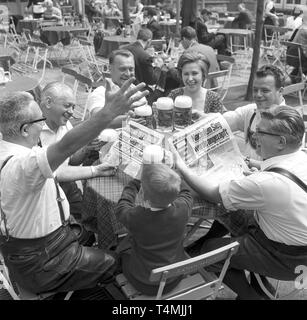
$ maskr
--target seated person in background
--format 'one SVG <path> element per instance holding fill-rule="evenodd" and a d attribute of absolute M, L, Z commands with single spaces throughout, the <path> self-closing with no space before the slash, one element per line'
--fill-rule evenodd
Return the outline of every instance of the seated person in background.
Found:
<path fill-rule="evenodd" d="M 148 20 L 146 27 L 147 28 L 151 30 L 153 34 L 153 40 L 160 39 L 161 39 L 164 34 L 161 27 L 159 23 L 156 19 L 157 14 L 156 10 L 152 8 L 148 8 L 146 11 L 146 16 Z"/>
<path fill-rule="evenodd" d="M 232 21 L 232 28 L 246 29 L 250 29 L 253 21 L 253 17 L 251 12 L 246 8 L 244 3 L 239 3 L 238 6 L 239 15 Z"/>
<path fill-rule="evenodd" d="M 62 20 L 62 13 L 60 9 L 54 6 L 52 0 L 45 0 L 44 4 L 46 8 L 45 12 L 44 10 L 43 18 L 46 20 L 52 20 L 54 19 L 59 21 Z"/>
<path fill-rule="evenodd" d="M 97 8 L 95 4 L 95 0 L 89 0 L 85 1 L 85 13 L 90 23 L 93 22 L 93 17 L 100 17 L 102 16 L 102 12 Z"/>
<path fill-rule="evenodd" d="M 121 197 L 118 203 L 116 213 L 118 219 L 129 231 L 131 238 L 131 252 L 122 254 L 122 265 L 124 274 L 132 285 L 143 294 L 152 295 L 157 294 L 158 284 L 149 280 L 150 273 L 153 269 L 184 260 L 186 257 L 183 246 L 183 241 L 185 233 L 185 228 L 192 211 L 193 200 L 190 191 L 185 186 L 180 189 L 181 180 L 179 175 L 165 164 L 143 164 L 143 168 L 141 176 L 141 182 L 138 180 L 132 180 L 124 189 Z M 149 207 L 135 206 L 135 197 L 142 186 L 145 201 L 148 201 Z M 181 279 L 179 278 L 171 278 L 166 284 L 164 293 L 168 292 L 176 286 Z"/>
<path fill-rule="evenodd" d="M 202 55 L 195 53 L 191 52 L 187 52 L 182 55 L 179 60 L 178 65 L 178 69 L 181 75 L 184 87 L 172 90 L 169 96 L 173 99 L 180 95 L 186 95 L 192 98 L 193 104 L 193 112 L 196 116 L 196 118 L 204 116 L 205 113 L 212 113 L 217 112 L 222 113 L 227 111 L 220 99 L 218 94 L 210 90 L 204 88 L 203 85 L 205 79 L 208 73 L 208 66 L 204 59 Z"/>
<path fill-rule="evenodd" d="M 111 87 L 111 90 L 118 90 L 123 84 L 127 80 L 135 76 L 135 65 L 134 58 L 133 54 L 129 51 L 120 49 L 112 52 L 109 58 L 109 62 L 110 68 L 111 79 L 107 79 Z M 105 94 L 106 90 L 104 86 L 100 86 L 93 91 L 89 96 L 88 101 L 88 110 L 91 117 L 101 109 L 105 107 Z M 127 115 L 121 115 L 117 117 L 110 123 L 109 127 L 114 128 L 119 128 L 122 126 L 122 122 L 127 118 Z M 135 107 L 147 104 L 146 98 L 144 97 L 136 104 L 134 104 Z M 132 89 L 135 85 L 130 85 Z M 133 114 L 132 110 L 129 112 Z"/>
<path fill-rule="evenodd" d="M 302 15 L 304 11 L 297 7 L 294 7 L 293 12 L 292 10 L 292 15 L 287 18 L 285 27 L 290 29 L 292 29 L 285 34 L 285 39 L 289 40 L 289 42 L 295 30 L 299 28 L 302 25 L 303 21 Z"/>
<path fill-rule="evenodd" d="M 138 32 L 137 41 L 121 48 L 129 51 L 133 54 L 135 63 L 135 76 L 138 82 L 143 82 L 147 85 L 155 85 L 160 77 L 161 73 L 161 69 L 162 65 L 156 66 L 154 69 L 153 64 L 153 57 L 148 54 L 145 50 L 150 46 L 153 35 L 149 29 L 143 28 Z"/>
<path fill-rule="evenodd" d="M 301 26 L 295 31 L 291 41 L 299 44 L 303 45 L 301 52 L 301 65 L 303 74 L 307 74 L 307 46 L 306 48 L 307 42 L 307 9 L 305 8 L 303 12 L 303 22 Z M 296 83 L 302 81 L 300 73 L 300 69 L 298 53 L 298 49 L 295 47 L 289 47 L 287 51 L 286 60 L 287 64 L 294 67 L 294 68 L 291 72 L 290 76 L 292 83 Z"/>
<path fill-rule="evenodd" d="M 103 9 L 102 13 L 104 17 L 116 16 L 120 16 L 120 10 L 117 4 L 114 0 L 108 0 L 103 8 Z"/>
<path fill-rule="evenodd" d="M 78 222 L 82 223 L 85 216 L 82 194 L 76 183 L 77 180 L 86 179 L 101 176 L 106 176 L 114 174 L 115 168 L 101 164 L 94 166 L 80 166 L 91 154 L 94 150 L 98 153 L 103 144 L 97 138 L 89 144 L 85 146 L 76 152 L 61 165 L 56 171 L 56 177 L 65 193 L 70 205 L 70 212 Z M 46 85 L 42 92 L 41 97 L 40 107 L 46 120 L 44 125 L 40 134 L 40 142 L 42 147 L 48 146 L 56 142 L 60 141 L 65 134 L 70 131 L 73 127 L 69 120 L 73 115 L 74 110 L 76 103 L 76 99 L 71 88 L 65 84 L 58 82 L 53 82 Z"/>
<path fill-rule="evenodd" d="M 210 20 L 210 15 L 212 15 L 212 13 L 206 9 L 201 10 L 201 15 L 197 18 L 196 23 L 196 30 L 199 43 L 205 44 L 212 47 L 212 48 L 217 50 L 219 54 L 230 55 L 231 55 L 230 51 L 227 48 L 227 41 L 225 35 L 221 34 L 209 33 L 207 27 L 206 22 Z"/>
<path fill-rule="evenodd" d="M 136 0 L 135 3 L 136 8 L 135 9 L 130 15 L 131 18 L 134 18 L 138 16 L 143 14 L 143 10 L 144 6 L 141 2 L 140 0 Z"/>
<path fill-rule="evenodd" d="M 62 163 L 78 150 L 98 136 L 101 131 L 105 129 L 113 118 L 129 110 L 134 102 L 146 95 L 147 90 L 138 96 L 131 97 L 138 91 L 143 89 L 144 83 L 127 92 L 127 90 L 134 79 L 129 79 L 118 92 L 111 93 L 108 85 L 106 96 L 106 106 L 94 116 L 67 132 L 61 140 L 46 147 L 41 148 L 37 146 L 42 127 L 42 123 L 45 119 L 39 107 L 30 94 L 25 92 L 12 92 L 2 97 L 0 101 L 0 128 L 3 138 L 0 142 L 0 157 L 1 177 L 0 181 L 1 199 L 1 230 L 0 234 L 1 250 L 5 263 L 8 268 L 10 276 L 22 288 L 33 293 L 53 292 L 61 292 L 91 288 L 111 280 L 113 273 L 117 266 L 114 258 L 101 249 L 81 246 L 69 224 L 69 205 L 63 191 L 56 182 L 53 174 Z"/>
<path fill-rule="evenodd" d="M 189 26 L 188 26 L 181 29 L 181 43 L 182 45 L 185 50 L 184 52 L 193 52 L 201 54 L 207 63 L 209 67 L 208 73 L 219 71 L 220 70 L 216 55 L 213 48 L 209 46 L 202 44 L 198 43 L 195 29 Z M 210 83 L 206 84 L 206 88 L 214 87 L 218 85 L 215 79 L 213 79 L 212 83 Z"/>
<path fill-rule="evenodd" d="M 300 150 L 305 130 L 304 122 L 300 114 L 293 107 L 273 105 L 261 113 L 261 119 L 257 126 L 256 132 L 257 152 L 263 160 L 260 172 L 248 172 L 247 176 L 234 179 L 223 179 L 215 182 L 207 180 L 195 175 L 174 152 L 176 165 L 186 181 L 203 199 L 210 202 L 223 204 L 227 212 L 217 217 L 224 225 L 231 234 L 231 238 L 222 238 L 222 235 L 212 234 L 212 238 L 204 243 L 197 255 L 217 249 L 234 241 L 238 241 L 240 245 L 237 252 L 231 257 L 229 267 L 225 275 L 223 282 L 235 292 L 240 300 L 246 300 L 263 299 L 261 291 L 255 291 L 257 287 L 249 283 L 246 276 L 246 271 L 252 272 L 275 279 L 287 281 L 296 281 L 301 273 L 299 266 L 305 268 L 307 259 L 307 217 L 306 213 L 307 201 L 306 193 L 303 188 L 282 174 L 269 171 L 273 168 L 282 168 L 293 174 L 307 184 L 307 154 Z M 218 263 L 209 267 L 208 271 L 220 273 L 222 264 Z M 305 288 L 301 277 L 301 288 Z"/>

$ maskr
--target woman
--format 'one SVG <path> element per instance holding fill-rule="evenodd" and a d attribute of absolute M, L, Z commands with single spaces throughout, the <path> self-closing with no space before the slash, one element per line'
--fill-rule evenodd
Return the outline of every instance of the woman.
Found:
<path fill-rule="evenodd" d="M 290 40 L 291 41 L 292 36 L 295 30 L 299 28 L 302 25 L 303 21 L 302 15 L 304 11 L 297 7 L 294 7 L 293 12 L 292 10 L 292 15 L 287 18 L 286 24 L 286 28 L 291 29 L 285 34 L 285 38 Z"/>
<path fill-rule="evenodd" d="M 178 69 L 181 75 L 184 86 L 180 88 L 172 90 L 169 96 L 173 99 L 180 95 L 186 95 L 192 98 L 193 105 L 192 103 L 193 114 L 197 114 L 201 116 L 205 113 L 223 113 L 227 110 L 222 103 L 218 94 L 203 87 L 204 81 L 208 73 L 208 66 L 204 59 L 202 55 L 192 52 L 184 53 L 180 58 L 178 62 Z"/>

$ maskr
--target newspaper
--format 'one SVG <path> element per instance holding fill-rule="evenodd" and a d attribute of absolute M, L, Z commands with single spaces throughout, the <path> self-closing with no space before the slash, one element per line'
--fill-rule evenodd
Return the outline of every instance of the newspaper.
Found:
<path fill-rule="evenodd" d="M 164 139 L 164 135 L 137 123 L 133 121 L 129 121 L 127 125 L 119 130 L 119 139 L 113 143 L 112 146 L 104 146 L 101 152 L 101 157 L 100 155 L 101 162 L 108 163 L 111 165 L 117 165 L 127 174 L 134 178 L 139 177 L 141 168 L 143 161 L 143 151 L 146 146 L 154 144 L 163 147 Z M 172 155 L 170 151 L 164 149 L 164 162 L 171 166 L 172 164 Z"/>
<path fill-rule="evenodd" d="M 168 143 L 173 145 L 187 165 L 198 175 L 206 177 L 206 179 L 211 179 L 215 181 L 221 181 L 222 179 L 237 178 L 244 175 L 242 171 L 249 170 L 244 160 L 237 144 L 234 136 L 223 116 L 217 113 L 214 113 L 186 128 L 181 131 L 176 133 L 168 139 Z"/>

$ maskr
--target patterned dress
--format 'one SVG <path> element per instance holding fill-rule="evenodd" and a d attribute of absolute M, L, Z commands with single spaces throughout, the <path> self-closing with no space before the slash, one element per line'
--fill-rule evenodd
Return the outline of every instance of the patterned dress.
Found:
<path fill-rule="evenodd" d="M 204 109 L 203 108 L 204 113 L 223 113 L 227 110 L 222 103 L 218 94 L 212 91 L 208 90 L 206 90 L 206 96 L 205 100 Z M 170 92 L 169 97 L 173 99 L 174 100 L 177 96 L 182 95 L 184 95 L 184 87 L 176 89 L 175 89 Z"/>

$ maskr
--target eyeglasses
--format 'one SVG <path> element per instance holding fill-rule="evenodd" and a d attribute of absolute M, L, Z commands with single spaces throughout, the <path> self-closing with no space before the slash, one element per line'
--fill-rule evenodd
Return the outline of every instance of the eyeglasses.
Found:
<path fill-rule="evenodd" d="M 43 121 L 46 121 L 46 118 L 44 117 L 36 120 L 28 121 L 22 124 L 21 123 L 20 130 L 21 131 L 23 126 L 27 124 L 32 124 Z"/>
<path fill-rule="evenodd" d="M 279 134 L 263 131 L 261 130 L 256 130 L 255 134 L 256 132 L 256 134 L 265 135 L 277 136 L 279 137 L 283 135 Z"/>

